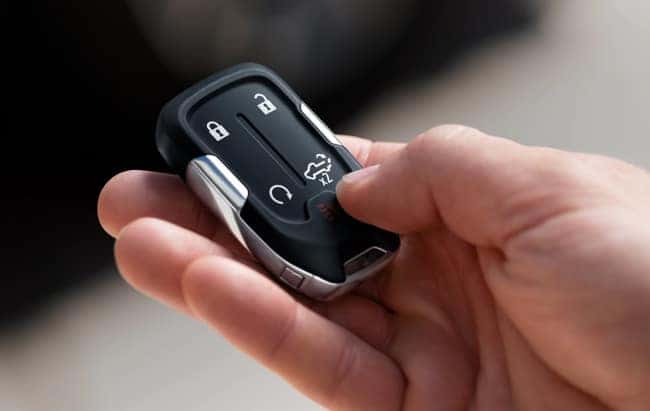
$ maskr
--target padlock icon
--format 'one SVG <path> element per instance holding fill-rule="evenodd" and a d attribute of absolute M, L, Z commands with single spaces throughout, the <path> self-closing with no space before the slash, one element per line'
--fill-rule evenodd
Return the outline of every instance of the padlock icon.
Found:
<path fill-rule="evenodd" d="M 265 115 L 268 115 L 276 111 L 277 107 L 263 94 L 259 93 L 254 95 L 254 99 L 259 100 L 262 102 L 256 106 L 260 109 L 259 110 Z"/>
<path fill-rule="evenodd" d="M 229 131 L 223 126 L 217 122 L 213 121 L 209 121 L 206 126 L 209 132 L 214 139 L 218 142 L 224 139 L 230 135 Z"/>

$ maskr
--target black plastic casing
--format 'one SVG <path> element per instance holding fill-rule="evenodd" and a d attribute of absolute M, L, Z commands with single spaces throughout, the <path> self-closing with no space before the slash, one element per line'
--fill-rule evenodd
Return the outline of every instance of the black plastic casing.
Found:
<path fill-rule="evenodd" d="M 239 215 L 274 252 L 295 266 L 331 283 L 345 283 L 347 275 L 344 264 L 373 246 L 394 253 L 399 247 L 399 239 L 397 235 L 360 222 L 347 215 L 339 206 L 334 193 L 336 181 L 323 188 L 313 182 L 302 179 L 297 164 L 305 164 L 293 159 L 313 155 L 306 147 L 315 147 L 312 151 L 325 154 L 331 158 L 337 169 L 335 181 L 348 172 L 360 169 L 360 165 L 344 146 L 332 143 L 305 115 L 301 109 L 303 102 L 282 79 L 266 67 L 247 62 L 211 76 L 186 90 L 168 103 L 163 109 L 158 120 L 156 140 L 161 155 L 177 174 L 185 178 L 187 166 L 194 159 L 207 155 L 214 155 L 222 161 L 251 193 Z M 261 180 L 288 182 L 296 193 L 291 206 L 281 207 L 269 202 L 267 195 L 269 183 Z M 234 135 L 217 144 L 199 124 L 204 124 L 206 112 L 219 114 Z M 258 113 L 247 89 L 262 88 L 278 107 L 278 115 L 265 117 Z M 209 105 L 226 95 L 233 96 L 213 107 Z"/>

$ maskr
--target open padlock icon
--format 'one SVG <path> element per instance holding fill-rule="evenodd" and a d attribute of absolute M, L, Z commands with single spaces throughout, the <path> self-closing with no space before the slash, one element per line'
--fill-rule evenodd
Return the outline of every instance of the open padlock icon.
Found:
<path fill-rule="evenodd" d="M 225 127 L 218 123 L 214 121 L 209 121 L 206 126 L 209 132 L 214 139 L 218 142 L 224 139 L 230 135 L 229 131 Z"/>
<path fill-rule="evenodd" d="M 268 115 L 276 111 L 277 107 L 263 94 L 259 93 L 254 95 L 254 99 L 262 102 L 256 106 L 260 109 L 259 110 L 265 115 Z"/>

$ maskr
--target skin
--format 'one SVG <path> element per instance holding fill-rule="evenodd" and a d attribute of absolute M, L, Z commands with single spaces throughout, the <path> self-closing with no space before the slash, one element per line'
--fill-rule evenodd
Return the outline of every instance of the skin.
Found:
<path fill-rule="evenodd" d="M 393 265 L 349 295 L 329 303 L 317 303 L 287 292 L 264 274 L 264 270 L 236 243 L 222 224 L 194 198 L 178 177 L 143 171 L 124 172 L 107 183 L 99 198 L 99 218 L 106 231 L 117 238 L 115 252 L 120 272 L 136 289 L 202 321 L 318 403 L 334 410 L 646 410 L 650 400 L 650 175 L 645 171 L 609 158 L 524 146 L 461 126 L 443 126 L 424 133 L 408 144 L 378 143 L 347 137 L 342 140 L 367 169 L 347 175 L 336 188 L 340 203 L 353 217 L 402 234 L 402 247 Z"/>

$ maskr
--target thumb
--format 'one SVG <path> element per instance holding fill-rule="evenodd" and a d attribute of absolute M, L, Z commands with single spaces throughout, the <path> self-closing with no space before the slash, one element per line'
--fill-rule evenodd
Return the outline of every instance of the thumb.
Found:
<path fill-rule="evenodd" d="M 444 224 L 461 238 L 476 245 L 499 246 L 509 237 L 557 211 L 553 207 L 537 207 L 550 195 L 557 192 L 567 185 L 567 154 L 555 150 L 527 147 L 505 139 L 489 136 L 477 130 L 461 126 L 442 126 L 424 133 L 380 164 L 346 175 L 337 186 L 338 199 L 347 212 L 358 219 L 385 229 L 403 234 L 420 231 L 432 226 Z M 568 196 L 563 206 L 575 196 Z"/>

